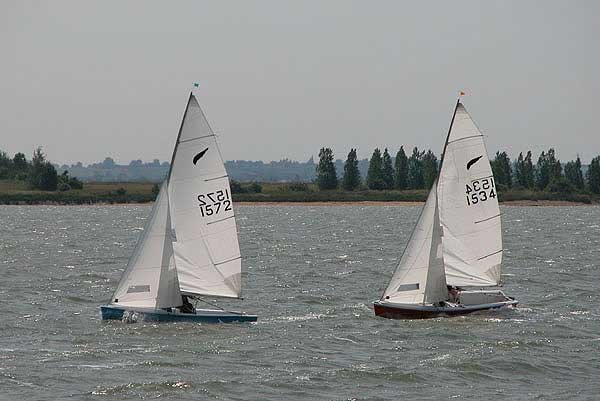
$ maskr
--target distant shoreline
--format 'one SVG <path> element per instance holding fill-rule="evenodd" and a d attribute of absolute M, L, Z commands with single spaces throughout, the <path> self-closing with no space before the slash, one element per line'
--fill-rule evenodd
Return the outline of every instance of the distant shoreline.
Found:
<path fill-rule="evenodd" d="M 322 201 L 306 202 L 300 201 L 296 202 L 284 201 L 234 201 L 234 207 L 241 206 L 247 207 L 298 206 L 311 206 L 320 207 L 343 206 L 391 206 L 396 207 L 421 206 L 425 203 L 422 201 Z M 151 205 L 154 201 L 142 202 L 97 202 L 75 203 L 68 203 L 51 201 L 31 203 L 24 202 L 6 203 L 0 203 L 0 206 L 140 206 Z M 576 202 L 556 200 L 520 200 L 516 201 L 501 201 L 499 205 L 513 207 L 517 206 L 536 207 L 578 206 L 600 206 L 600 203 L 592 203 Z"/>
<path fill-rule="evenodd" d="M 257 205 L 270 206 L 276 205 L 285 206 L 410 206 L 421 205 L 427 198 L 428 191 L 424 190 L 343 191 L 339 190 L 321 191 L 310 186 L 308 190 L 296 191 L 285 184 L 261 183 L 258 192 L 245 191 L 241 193 L 237 192 L 232 194 L 233 201 L 236 205 L 259 206 Z M 83 190 L 57 191 L 52 192 L 31 190 L 27 188 L 25 183 L 5 180 L 0 180 L 0 204 L 10 205 L 136 205 L 152 203 L 155 198 L 155 183 L 85 183 Z M 501 204 L 509 206 L 553 206 L 600 205 L 600 196 L 586 193 L 560 193 L 554 192 L 512 189 L 498 194 Z"/>

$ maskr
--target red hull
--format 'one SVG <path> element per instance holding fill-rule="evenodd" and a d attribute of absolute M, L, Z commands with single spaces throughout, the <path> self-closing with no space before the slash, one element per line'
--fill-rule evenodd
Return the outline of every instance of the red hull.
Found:
<path fill-rule="evenodd" d="M 476 308 L 464 308 L 460 307 L 439 309 L 431 308 L 430 310 L 424 309 L 405 308 L 374 303 L 374 311 L 376 316 L 392 319 L 423 319 L 441 317 L 450 317 L 463 315 L 482 310 L 497 309 L 508 305 L 504 304 L 488 305 L 484 307 Z M 516 306 L 516 301 L 511 305 Z"/>

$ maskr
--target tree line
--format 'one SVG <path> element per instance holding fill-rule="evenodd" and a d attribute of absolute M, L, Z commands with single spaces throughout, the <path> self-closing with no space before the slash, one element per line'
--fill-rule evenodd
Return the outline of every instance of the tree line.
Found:
<path fill-rule="evenodd" d="M 83 183 L 75 177 L 71 177 L 66 170 L 60 175 L 52 163 L 46 160 L 46 155 L 42 152 L 42 148 L 38 147 L 34 152 L 31 161 L 28 161 L 24 153 L 18 152 L 11 159 L 6 152 L 0 150 L 0 179 L 10 179 L 27 182 L 29 188 L 48 191 L 66 191 L 72 189 L 83 189 Z"/>
<path fill-rule="evenodd" d="M 344 164 L 344 173 L 341 179 L 338 179 L 334 163 L 334 155 L 331 148 L 321 148 L 316 169 L 316 182 L 320 190 L 331 190 L 340 187 L 344 190 L 351 191 L 366 188 L 373 190 L 388 190 L 429 189 L 437 177 L 439 166 L 438 158 L 431 150 L 425 151 L 414 147 L 409 158 L 402 145 L 393 160 L 386 147 L 382 155 L 380 148 L 375 148 L 370 159 L 367 175 L 364 180 L 359 171 L 356 148 L 351 149 Z M 531 151 L 527 151 L 525 155 L 521 152 L 515 161 L 511 161 L 507 153 L 498 151 L 490 163 L 498 189 L 502 191 L 512 189 L 520 190 L 524 189 L 567 193 L 588 191 L 595 194 L 600 194 L 600 156 L 595 157 L 590 164 L 584 179 L 580 157 L 563 165 L 558 159 L 554 149 L 550 147 L 549 151 L 542 151 L 538 158 L 537 163 L 533 163 Z"/>

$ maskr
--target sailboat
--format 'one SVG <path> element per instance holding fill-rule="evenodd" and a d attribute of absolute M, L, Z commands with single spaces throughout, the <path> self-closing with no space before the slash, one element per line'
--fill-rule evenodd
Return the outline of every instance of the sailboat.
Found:
<path fill-rule="evenodd" d="M 377 316 L 399 319 L 424 318 L 462 315 L 477 311 L 516 306 L 518 301 L 505 295 L 500 289 L 489 288 L 499 286 L 503 251 L 502 246 L 501 219 L 495 183 L 482 135 L 459 98 L 456 103 L 443 151 L 438 179 L 433 184 L 415 227 L 398 265 L 387 287 L 378 301 L 374 302 L 374 311 Z"/>
<path fill-rule="evenodd" d="M 102 319 L 140 319 L 151 321 L 242 322 L 256 321 L 258 317 L 241 312 L 218 309 L 196 309 L 189 301 L 203 296 L 241 299 L 241 258 L 229 181 L 215 136 L 192 90 L 189 97 L 176 142 L 167 179 L 163 183 L 141 236 L 137 243 L 110 303 L 101 307 Z"/>

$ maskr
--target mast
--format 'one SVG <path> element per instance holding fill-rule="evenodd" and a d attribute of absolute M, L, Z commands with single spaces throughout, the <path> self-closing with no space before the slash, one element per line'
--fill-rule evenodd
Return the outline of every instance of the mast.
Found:
<path fill-rule="evenodd" d="M 415 232 L 423 216 L 427 203 L 427 201 L 425 205 L 421 210 L 417 219 L 407 243 L 400 257 L 401 262 L 415 234 Z M 456 114 L 457 109 L 460 103 L 460 96 L 456 102 L 453 114 L 445 142 L 439 169 L 441 172 L 441 169 L 446 149 Z M 430 188 L 430 192 L 428 198 L 431 196 L 431 192 L 435 190 L 436 204 L 436 210 L 438 201 L 437 196 L 437 191 L 438 180 L 437 177 L 434 183 L 435 188 Z M 382 301 L 386 298 L 387 286 L 380 297 L 380 301 Z M 395 274 L 399 267 L 398 265 L 395 270 L 393 275 Z"/>
<path fill-rule="evenodd" d="M 460 96 L 459 96 L 456 102 L 453 114 L 447 134 L 440 162 L 440 165 L 438 171 L 441 171 L 449 139 L 450 133 L 451 133 L 455 118 L 457 109 L 460 104 Z"/>
<path fill-rule="evenodd" d="M 184 113 L 181 120 L 180 126 L 176 140 L 173 152 L 172 151 L 172 156 L 167 177 L 167 185 L 170 181 L 171 175 L 173 167 L 173 164 L 181 135 L 186 116 L 188 112 L 190 102 L 193 95 L 193 91 L 190 91 L 190 92 Z"/>

